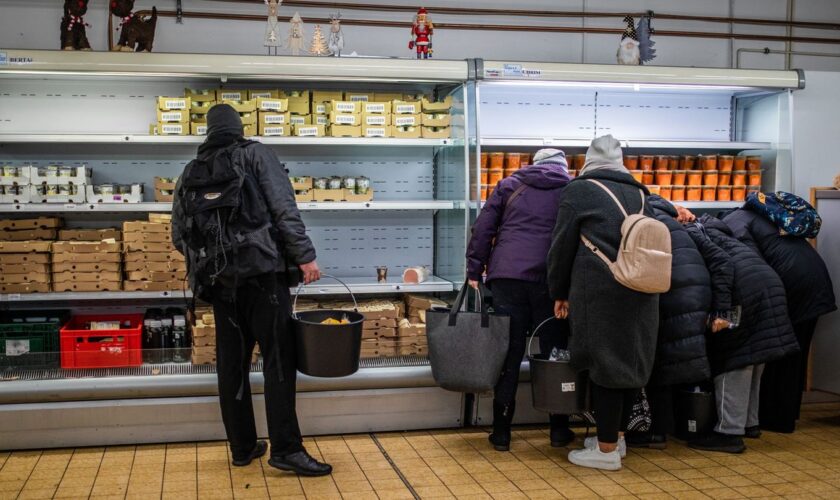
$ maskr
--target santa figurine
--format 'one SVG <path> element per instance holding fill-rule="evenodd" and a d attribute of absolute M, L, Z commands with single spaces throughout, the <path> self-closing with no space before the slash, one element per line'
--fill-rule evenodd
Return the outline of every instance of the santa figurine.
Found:
<path fill-rule="evenodd" d="M 412 36 L 415 38 L 409 42 L 409 49 L 415 49 L 417 59 L 427 59 L 431 58 L 433 53 L 431 37 L 433 36 L 434 27 L 425 8 L 421 7 L 416 14 L 412 28 Z"/>

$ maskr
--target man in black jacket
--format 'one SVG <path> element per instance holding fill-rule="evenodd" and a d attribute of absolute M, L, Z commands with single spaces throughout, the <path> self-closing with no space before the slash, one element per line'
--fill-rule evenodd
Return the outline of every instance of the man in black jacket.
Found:
<path fill-rule="evenodd" d="M 172 226 L 174 244 L 187 258 L 193 292 L 212 303 L 215 313 L 218 388 L 223 421 L 235 466 L 246 466 L 266 453 L 267 443 L 258 441 L 249 382 L 250 359 L 255 343 L 259 343 L 263 358 L 264 390 L 271 455 L 268 463 L 276 468 L 311 476 L 328 475 L 332 468 L 313 459 L 304 449 L 296 413 L 296 356 L 293 331 L 290 322 L 290 273 L 289 269 L 299 268 L 306 284 L 321 278 L 314 247 L 305 232 L 288 175 L 271 150 L 259 143 L 244 141 L 242 122 L 237 112 L 229 105 L 216 105 L 208 112 L 208 136 L 198 151 L 198 158 L 214 176 L 242 174 L 241 185 L 243 212 L 221 232 L 243 238 L 241 229 L 236 226 L 238 220 L 268 220 L 270 239 L 256 249 L 265 253 L 250 253 L 245 257 L 223 252 L 223 262 L 209 280 L 205 268 L 196 265 L 206 255 L 203 247 L 197 251 L 189 245 L 196 217 L 186 212 L 185 204 L 194 193 L 187 195 L 184 186 L 193 184 L 182 175 L 176 187 Z M 254 276 L 247 274 L 240 279 L 241 269 L 254 269 L 256 263 L 275 270 Z M 216 200 L 225 193 L 205 193 L 204 200 Z M 246 262 L 256 255 L 266 255 L 263 263 Z M 247 207 L 260 206 L 263 213 L 247 213 Z M 224 269 L 227 279 L 218 278 Z M 256 231 L 244 236 L 257 235 Z"/>

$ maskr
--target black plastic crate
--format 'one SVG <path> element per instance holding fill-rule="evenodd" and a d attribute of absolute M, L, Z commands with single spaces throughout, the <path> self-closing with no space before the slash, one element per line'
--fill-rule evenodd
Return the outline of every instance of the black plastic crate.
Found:
<path fill-rule="evenodd" d="M 0 368 L 48 368 L 60 366 L 60 350 L 59 331 L 61 327 L 70 317 L 70 312 L 62 309 L 52 311 L 14 312 L 0 314 Z"/>

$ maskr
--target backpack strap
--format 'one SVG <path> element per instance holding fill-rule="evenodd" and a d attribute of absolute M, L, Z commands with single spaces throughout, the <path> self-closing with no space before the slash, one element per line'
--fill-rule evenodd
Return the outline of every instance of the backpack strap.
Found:
<path fill-rule="evenodd" d="M 594 243 L 581 233 L 580 236 L 582 243 L 610 267 L 613 263 Z M 599 181 L 594 179 L 587 179 L 587 181 L 592 182 L 605 191 L 620 209 L 625 218 L 629 216 L 624 207 L 612 191 Z M 644 190 L 639 190 L 641 198 L 642 206 L 638 214 L 643 214 L 644 210 L 645 202 Z"/>

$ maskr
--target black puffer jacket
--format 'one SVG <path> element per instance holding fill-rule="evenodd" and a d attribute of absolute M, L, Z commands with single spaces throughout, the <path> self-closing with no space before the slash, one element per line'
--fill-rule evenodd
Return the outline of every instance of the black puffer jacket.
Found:
<path fill-rule="evenodd" d="M 792 236 L 781 236 L 778 228 L 765 217 L 753 210 L 742 208 L 727 215 L 724 220 L 738 239 L 757 250 L 780 277 L 786 289 L 789 315 L 793 324 L 813 319 L 836 310 L 836 301 L 830 276 L 824 262 L 816 250 L 803 238 Z"/>
<path fill-rule="evenodd" d="M 734 237 L 730 228 L 721 220 L 705 215 L 696 224 L 686 227 L 693 239 L 701 244 L 714 244 L 729 255 L 735 270 L 735 282 L 732 306 L 741 305 L 742 311 L 740 327 L 734 330 L 726 330 L 710 335 L 708 339 L 708 351 L 713 376 L 748 366 L 760 364 L 776 360 L 797 352 L 799 348 L 788 314 L 784 286 L 781 280 L 772 268 L 766 264 L 760 255 Z"/>
<path fill-rule="evenodd" d="M 728 309 L 734 271 L 728 256 L 716 247 L 704 246 L 707 255 L 702 254 L 684 227 L 676 219 L 677 211 L 671 203 L 658 196 L 650 196 L 647 201 L 653 209 L 655 217 L 666 225 L 671 232 L 672 252 L 671 288 L 668 292 L 660 295 L 659 306 L 660 319 L 656 358 L 649 385 L 671 385 L 696 382 L 708 379 L 711 374 L 707 353 L 706 340 L 707 324 L 713 301 L 712 278 L 710 271 L 714 274 L 716 284 L 720 290 L 716 295 L 715 309 Z"/>

